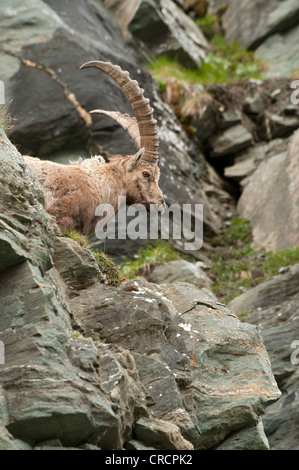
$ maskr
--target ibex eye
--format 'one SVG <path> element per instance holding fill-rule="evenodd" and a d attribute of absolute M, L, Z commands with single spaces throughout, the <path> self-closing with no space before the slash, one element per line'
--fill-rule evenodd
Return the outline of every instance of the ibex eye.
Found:
<path fill-rule="evenodd" d="M 143 171 L 142 174 L 144 178 L 150 178 L 150 173 L 146 171 Z"/>

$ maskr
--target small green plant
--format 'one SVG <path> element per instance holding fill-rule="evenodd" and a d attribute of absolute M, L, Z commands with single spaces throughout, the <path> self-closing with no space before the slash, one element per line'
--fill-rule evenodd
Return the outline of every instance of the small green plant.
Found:
<path fill-rule="evenodd" d="M 157 240 L 157 241 L 142 248 L 138 252 L 133 259 L 124 259 L 120 267 L 120 271 L 123 276 L 127 278 L 133 278 L 137 276 L 139 271 L 148 265 L 176 260 L 180 259 L 179 252 L 172 247 L 168 242 Z"/>
<path fill-rule="evenodd" d="M 238 257 L 238 253 L 236 253 L 236 248 L 242 248 L 242 254 L 245 244 L 246 246 L 246 252 L 250 253 L 252 246 L 252 238 L 250 222 L 246 220 L 236 217 L 232 217 L 230 225 L 227 229 L 224 229 L 220 235 L 216 237 L 212 240 L 212 246 L 226 245 L 230 246 L 234 251 L 234 252 Z"/>
<path fill-rule="evenodd" d="M 0 106 L 0 125 L 3 129 L 6 134 L 12 127 L 12 119 L 7 110 L 7 107 L 5 106 Z"/>
<path fill-rule="evenodd" d="M 195 20 L 195 22 L 205 36 L 209 41 L 212 40 L 215 35 L 219 33 L 219 19 L 216 15 L 212 14 L 208 14 L 203 17 L 204 18 L 199 18 Z"/>
<path fill-rule="evenodd" d="M 215 238 L 212 243 L 217 248 L 211 264 L 211 272 L 215 282 L 213 289 L 216 294 L 226 303 L 227 303 L 246 290 L 254 286 L 256 281 L 262 274 L 257 268 L 257 253 L 252 241 L 251 227 L 249 221 L 235 217 L 231 219 L 231 224 L 227 229 L 223 230 L 222 234 Z"/>
<path fill-rule="evenodd" d="M 265 259 L 264 260 L 261 267 L 262 270 L 266 279 L 269 279 L 276 275 L 282 267 L 292 266 L 293 265 L 299 263 L 299 247 L 292 247 L 290 248 L 284 249 L 277 252 L 268 252 L 263 254 Z"/>
<path fill-rule="evenodd" d="M 111 285 L 117 287 L 120 283 L 121 278 L 120 277 L 120 272 L 118 268 L 115 264 L 111 257 L 109 256 L 105 253 L 101 251 L 95 251 L 91 250 L 92 253 L 95 258 L 98 265 L 102 273 L 105 274 L 109 285 Z"/>
<path fill-rule="evenodd" d="M 89 248 L 89 244 L 87 238 L 78 231 L 76 230 L 70 229 L 62 234 L 64 235 L 62 236 L 70 238 L 74 240 L 80 244 L 82 246 L 86 248 Z"/>
<path fill-rule="evenodd" d="M 246 311 L 244 312 L 243 312 L 237 315 L 240 320 L 244 320 L 251 312 Z"/>
<path fill-rule="evenodd" d="M 171 59 L 166 54 L 157 56 L 154 61 L 148 64 L 148 68 L 155 78 L 157 82 L 165 88 L 165 83 L 167 83 L 167 79 L 176 79 L 179 83 L 188 82 L 186 83 L 209 85 L 221 83 L 232 83 L 242 79 L 250 78 L 251 79 L 261 79 L 266 65 L 261 61 L 256 59 L 253 53 L 244 49 L 235 42 L 231 44 L 221 35 L 215 35 L 212 40 L 213 51 L 207 55 L 206 59 L 198 69 L 187 68 L 180 64 L 177 60 Z"/>
<path fill-rule="evenodd" d="M 110 257 L 105 253 L 101 251 L 97 251 L 91 250 L 88 241 L 86 237 L 76 230 L 69 229 L 68 231 L 63 234 L 63 236 L 73 239 L 83 247 L 89 249 L 93 255 L 102 273 L 105 274 L 109 285 L 118 286 L 120 282 L 120 274 L 118 269 L 111 257 Z"/>
<path fill-rule="evenodd" d="M 161 94 L 165 93 L 166 89 L 167 89 L 167 85 L 165 81 L 162 78 L 158 77 L 157 78 L 157 82 L 159 86 L 159 89 Z"/>

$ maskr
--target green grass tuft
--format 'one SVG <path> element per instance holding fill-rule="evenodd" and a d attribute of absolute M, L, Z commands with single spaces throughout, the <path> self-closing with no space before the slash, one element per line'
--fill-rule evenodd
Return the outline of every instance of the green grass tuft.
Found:
<path fill-rule="evenodd" d="M 213 243 L 215 250 L 211 265 L 210 276 L 214 282 L 212 289 L 221 301 L 226 304 L 245 291 L 274 277 L 279 273 L 280 268 L 294 265 L 299 262 L 299 247 L 290 248 L 274 252 L 259 251 L 253 244 L 251 230 L 249 222 L 238 218 L 233 218 L 230 227 L 223 231 L 221 235 L 214 238 Z"/>
<path fill-rule="evenodd" d="M 205 62 L 203 62 L 201 67 L 197 69 L 183 67 L 178 61 L 171 59 L 166 54 L 157 56 L 155 60 L 147 66 L 149 70 L 164 90 L 167 79 L 175 79 L 179 82 L 185 82 L 194 84 L 211 85 L 221 83 L 226 84 L 235 82 L 241 79 L 261 79 L 266 65 L 261 61 L 256 59 L 253 52 L 247 51 L 235 42 L 231 44 L 221 35 L 217 35 L 212 38 L 213 51 L 208 54 Z"/>
<path fill-rule="evenodd" d="M 180 259 L 180 255 L 178 251 L 173 248 L 169 243 L 159 240 L 142 248 L 138 252 L 133 259 L 128 258 L 123 260 L 121 265 L 120 270 L 121 275 L 125 277 L 130 279 L 134 278 L 138 275 L 138 271 L 142 269 L 147 265 L 172 261 Z"/>
<path fill-rule="evenodd" d="M 95 258 L 98 265 L 102 273 L 105 274 L 109 285 L 111 285 L 117 287 L 120 283 L 121 278 L 120 276 L 120 272 L 118 268 L 115 264 L 111 257 L 106 254 L 106 253 L 99 251 L 95 251 L 91 250 L 92 253 Z"/>
<path fill-rule="evenodd" d="M 89 248 L 89 244 L 87 238 L 78 231 L 76 230 L 70 229 L 62 234 L 64 235 L 62 236 L 70 238 L 74 240 L 80 244 L 82 246 L 86 248 Z"/>
<path fill-rule="evenodd" d="M 194 21 L 201 30 L 205 37 L 210 41 L 215 37 L 215 35 L 219 33 L 219 19 L 216 15 L 212 14 L 208 14 L 203 17 L 204 18 L 199 18 Z"/>
<path fill-rule="evenodd" d="M 10 115 L 8 113 L 7 108 L 4 104 L 4 106 L 0 106 L 0 125 L 3 129 L 6 135 L 13 126 L 12 123 L 12 119 Z"/>
<path fill-rule="evenodd" d="M 261 268 L 264 273 L 265 279 L 269 279 L 276 275 L 279 271 L 279 269 L 283 267 L 292 266 L 299 263 L 299 247 L 292 247 L 290 248 L 284 249 L 277 252 L 264 253 L 265 260 L 262 264 Z"/>

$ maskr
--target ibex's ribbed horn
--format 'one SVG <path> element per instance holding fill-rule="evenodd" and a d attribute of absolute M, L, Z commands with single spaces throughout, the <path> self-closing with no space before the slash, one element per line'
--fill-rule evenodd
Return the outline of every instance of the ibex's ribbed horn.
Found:
<path fill-rule="evenodd" d="M 137 81 L 131 79 L 128 72 L 123 70 L 118 66 L 108 62 L 96 61 L 92 61 L 84 64 L 80 67 L 82 69 L 92 67 L 98 68 L 111 77 L 122 89 L 129 101 L 135 115 L 138 126 L 140 139 L 138 148 L 144 147 L 145 151 L 142 160 L 150 163 L 154 165 L 158 165 L 159 155 L 159 144 L 158 133 L 156 124 L 157 122 L 153 117 L 153 109 L 150 107 L 149 100 L 144 97 L 144 90 L 141 89 Z M 115 112 L 105 112 L 105 114 L 115 120 L 127 130 L 132 138 L 129 128 L 136 137 L 136 126 L 134 127 L 134 121 L 130 121 L 131 118 L 123 118 L 125 115 Z M 137 137 L 133 138 L 135 142 Z M 98 110 L 103 114 L 102 110 Z"/>
<path fill-rule="evenodd" d="M 89 112 L 92 114 L 99 114 L 104 115 L 112 119 L 124 128 L 128 133 L 132 139 L 135 143 L 136 146 L 139 150 L 141 147 L 139 129 L 137 121 L 135 117 L 131 117 L 127 114 L 122 114 L 117 111 L 109 111 L 96 109 Z"/>

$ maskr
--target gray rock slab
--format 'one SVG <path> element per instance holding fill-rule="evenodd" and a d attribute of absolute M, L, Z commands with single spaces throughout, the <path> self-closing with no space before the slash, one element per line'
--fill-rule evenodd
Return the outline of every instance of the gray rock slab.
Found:
<path fill-rule="evenodd" d="M 223 25 L 226 32 L 226 37 L 231 41 L 237 41 L 246 48 L 255 49 L 269 37 L 279 32 L 283 32 L 289 30 L 298 23 L 299 13 L 298 2 L 295 0 L 274 0 L 270 2 L 266 0 L 254 0 L 249 2 L 246 0 L 227 0 L 228 8 L 223 18 Z M 210 8 L 215 11 L 222 4 L 221 0 L 212 0 Z"/>
<path fill-rule="evenodd" d="M 299 27 L 297 26 L 283 33 L 278 33 L 273 35 L 266 40 L 256 49 L 255 54 L 256 58 L 260 58 L 266 61 L 268 67 L 265 74 L 270 77 L 281 77 L 290 76 L 291 74 L 299 69 L 299 54 L 297 44 L 297 40 L 299 32 Z"/>
<path fill-rule="evenodd" d="M 254 173 L 254 172 L 258 167 L 261 162 L 265 161 L 274 155 L 282 152 L 287 150 L 289 143 L 288 139 L 274 139 L 267 143 L 259 143 L 245 150 L 240 152 L 235 158 L 234 163 L 232 166 L 225 167 L 224 172 L 225 176 L 233 179 L 239 182 L 242 180 L 242 186 L 246 185 L 246 181 L 244 179 Z"/>
<path fill-rule="evenodd" d="M 240 216 L 245 219 L 250 220 L 253 232 L 254 242 L 260 247 L 274 251 L 285 248 L 296 246 L 299 244 L 298 194 L 299 174 L 298 159 L 299 135 L 297 132 L 292 139 L 287 152 L 278 154 L 261 163 L 255 172 L 247 179 L 241 196 L 238 203 L 237 209 Z"/>
<path fill-rule="evenodd" d="M 281 398 L 274 404 L 270 405 L 263 418 L 264 429 L 272 450 L 297 450 L 299 446 L 299 434 L 298 430 L 299 416 L 299 407 L 297 393 L 299 380 L 298 365 L 299 297 L 299 265 L 297 264 L 271 280 L 243 294 L 231 302 L 228 306 L 235 312 L 247 311 L 245 321 L 257 325 L 260 330 L 272 364 L 272 369 L 282 394 Z"/>
<path fill-rule="evenodd" d="M 177 425 L 186 439 L 198 448 L 210 448 L 226 438 L 232 426 L 240 429 L 254 424 L 264 405 L 276 400 L 280 396 L 272 376 L 270 364 L 265 361 L 265 350 L 255 326 L 242 324 L 235 315 L 190 284 L 180 283 L 158 286 L 142 280 L 136 280 L 135 291 L 118 290 L 114 293 L 107 285 L 100 289 L 86 289 L 73 303 L 74 312 L 88 335 L 92 336 L 94 340 L 101 337 L 107 342 L 115 343 L 133 353 L 139 374 L 153 417 L 171 422 Z M 212 415 L 216 405 L 218 418 Z M 247 360 L 249 350 L 252 366 Z M 250 370 L 254 369 L 254 379 Z"/>
<path fill-rule="evenodd" d="M 252 135 L 248 131 L 243 125 L 240 124 L 229 128 L 224 131 L 213 136 L 208 139 L 208 143 L 211 148 L 211 157 L 220 157 L 236 153 L 252 145 L 253 141 Z"/>
<path fill-rule="evenodd" d="M 154 283 L 158 284 L 167 283 L 171 283 L 179 281 L 187 282 L 191 284 L 195 285 L 200 288 L 203 287 L 209 287 L 213 284 L 211 280 L 201 267 L 201 263 L 191 263 L 185 260 L 180 260 L 176 261 L 172 261 L 167 263 L 164 263 L 154 268 L 151 274 L 151 278 Z"/>
<path fill-rule="evenodd" d="M 135 433 L 138 440 L 146 442 L 154 446 L 158 449 L 169 450 L 173 450 L 177 449 L 184 450 L 195 450 L 192 444 L 182 437 L 180 430 L 175 424 L 166 422 L 162 420 L 145 418 L 141 418 L 136 424 L 135 429 Z"/>
<path fill-rule="evenodd" d="M 207 52 L 211 51 L 211 47 L 203 34 L 192 19 L 180 8 L 171 0 L 162 0 L 158 1 L 148 0 L 142 0 L 138 9 L 133 19 L 129 25 L 129 29 L 132 34 L 143 41 L 155 55 L 160 54 L 165 54 L 176 58 L 183 63 L 195 67 L 200 67 L 202 62 L 206 57 Z"/>

